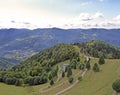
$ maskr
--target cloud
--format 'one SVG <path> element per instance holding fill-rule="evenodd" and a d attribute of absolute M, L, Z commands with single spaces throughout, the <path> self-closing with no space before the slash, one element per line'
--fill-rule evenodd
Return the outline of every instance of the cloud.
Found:
<path fill-rule="evenodd" d="M 50 27 L 49 28 L 53 27 L 64 28 L 68 29 L 69 28 L 109 28 L 107 29 L 112 28 L 120 28 L 120 15 L 118 15 L 110 19 L 106 19 L 106 18 L 103 13 L 97 12 L 93 14 L 87 13 L 79 13 L 81 14 L 77 16 L 72 18 L 61 18 L 58 20 L 59 19 L 54 20 L 50 20 L 49 22 L 49 19 L 47 20 L 46 21 L 41 19 L 40 21 L 39 19 L 39 23 L 37 23 L 38 21 L 37 22 L 33 22 L 31 20 L 11 19 L 7 19 L 5 20 L 3 19 L 4 20 L 0 19 L 3 21 L 0 21 L 0 28 L 26 28 L 30 29 L 41 28 L 46 28 Z M 29 22 L 30 20 L 31 22 Z"/>
<path fill-rule="evenodd" d="M 0 28 L 25 28 L 32 29 L 39 28 L 37 26 L 31 23 L 22 21 L 13 20 L 9 21 L 10 20 L 6 21 L 1 21 L 0 26 Z M 7 24 L 6 25 L 6 23 L 7 23 Z"/>
<path fill-rule="evenodd" d="M 91 15 L 87 13 L 81 13 L 78 18 L 80 20 L 85 21 L 92 20 L 93 19 Z"/>
<path fill-rule="evenodd" d="M 93 17 L 94 19 L 99 18 L 103 18 L 104 17 L 103 13 L 98 12 L 94 14 Z"/>
<path fill-rule="evenodd" d="M 85 13 L 81 13 L 78 17 L 75 17 L 76 20 L 83 21 L 88 21 L 97 19 L 102 18 L 104 17 L 102 13 L 98 12 L 94 14 Z"/>
<path fill-rule="evenodd" d="M 112 19 L 114 20 L 120 20 L 120 15 L 118 15 L 114 18 Z"/>
<path fill-rule="evenodd" d="M 98 12 L 94 14 L 84 13 L 82 13 L 77 17 L 76 18 L 71 20 L 71 23 L 70 20 L 66 26 L 64 26 L 62 27 L 69 28 L 105 28 L 109 29 L 114 28 L 120 28 L 120 15 L 117 16 L 110 19 L 106 19 L 102 13 Z"/>

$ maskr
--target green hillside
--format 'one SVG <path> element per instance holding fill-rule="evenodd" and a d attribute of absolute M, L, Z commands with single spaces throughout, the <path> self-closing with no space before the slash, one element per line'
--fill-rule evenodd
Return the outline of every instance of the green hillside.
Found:
<path fill-rule="evenodd" d="M 107 58 L 112 59 L 110 58 L 116 59 L 120 58 L 120 47 L 117 47 L 104 42 L 105 41 L 94 40 L 84 43 L 78 43 L 74 44 L 77 45 L 80 49 L 82 54 L 83 53 L 86 55 L 94 57 L 98 57 L 97 58 L 101 56 L 102 55 L 105 57 L 103 58 Z"/>
<path fill-rule="evenodd" d="M 0 72 L 0 82 L 3 82 L 7 84 L 19 85 L 24 84 L 34 85 L 43 84 L 47 82 L 48 82 L 48 78 L 50 73 L 51 73 L 53 78 L 55 78 L 57 77 L 58 67 L 56 66 L 56 68 L 53 68 L 53 66 L 57 65 L 58 61 L 59 62 L 62 62 L 66 60 L 75 58 L 79 57 L 79 51 L 77 50 L 76 49 L 73 45 L 61 44 L 57 44 L 59 45 L 56 45 L 50 48 L 44 50 L 28 59 L 20 64 L 13 67 L 12 68 L 12 69 L 5 71 L 4 70 Z"/>
<path fill-rule="evenodd" d="M 0 89 L 2 89 L 1 93 L 5 95 L 9 95 L 10 94 L 6 92 L 9 91 L 13 91 L 13 89 L 16 89 L 16 92 L 11 92 L 12 95 L 16 95 L 16 93 L 20 93 L 18 95 L 24 94 L 27 95 L 53 95 L 70 87 L 72 88 L 68 90 L 61 94 L 62 95 L 92 95 L 110 95 L 113 93 L 112 84 L 120 75 L 120 64 L 119 56 L 115 56 L 115 54 L 119 54 L 119 52 L 120 52 L 118 47 L 113 46 L 101 41 L 96 41 L 94 40 L 89 42 L 80 44 L 80 43 L 75 44 L 73 45 L 63 44 L 59 44 L 44 50 L 33 56 L 25 61 L 24 61 L 18 65 L 15 66 L 8 70 L 1 70 L 0 73 L 0 84 Z M 110 59 L 105 59 L 105 64 L 101 65 L 98 65 L 100 70 L 97 72 L 93 71 L 93 67 L 95 63 L 99 63 L 99 59 L 94 57 L 101 57 L 99 56 L 103 56 L 106 58 L 112 58 Z M 96 55 L 95 56 L 91 55 L 94 54 L 94 50 L 96 51 Z M 89 71 L 83 75 L 82 75 L 87 69 Z M 89 61 L 87 59 L 90 57 Z M 5 85 L 8 84 L 10 85 Z M 17 86 L 12 86 L 15 85 Z"/>
<path fill-rule="evenodd" d="M 101 70 L 101 71 L 97 73 L 93 72 L 92 68 L 85 76 L 82 81 L 78 83 L 78 84 L 68 91 L 60 95 L 75 95 L 73 94 L 78 95 L 112 95 L 113 91 L 112 86 L 112 82 L 113 84 L 114 80 L 118 79 L 120 75 L 120 60 L 114 59 L 108 59 L 104 65 L 100 66 Z M 44 88 L 48 85 L 49 85 L 48 83 L 43 85 L 33 86 L 24 87 L 20 87 L 9 85 L 5 85 L 7 84 L 0 83 L 0 90 L 2 95 L 22 95 L 20 94 L 25 95 L 52 95 L 64 89 L 70 85 L 68 82 L 64 83 L 65 84 L 58 87 L 55 87 L 64 81 L 68 79 L 64 78 L 57 83 L 51 87 L 47 89 L 53 88 L 55 88 L 49 91 L 44 93 L 40 93 L 40 89 Z M 99 59 L 91 59 L 91 65 L 93 66 L 94 63 L 99 61 L 97 60 Z M 74 72 L 75 76 L 78 72 L 76 69 Z M 68 62 L 63 62 L 63 63 L 67 63 Z M 61 64 L 62 64 L 62 63 L 58 63 Z"/>
<path fill-rule="evenodd" d="M 79 95 L 112 95 L 113 91 L 114 92 L 112 88 L 112 83 L 117 79 L 119 79 L 120 73 L 120 60 L 118 59 L 107 59 L 105 64 L 101 66 L 100 67 L 101 71 L 96 73 L 97 72 L 95 72 L 91 69 L 86 75 L 83 80 L 70 90 L 60 95 L 74 95 L 72 94 Z M 92 59 L 91 61 L 92 65 L 97 62 L 98 62 L 98 59 Z"/>
<path fill-rule="evenodd" d="M 76 48 L 72 45 L 63 44 L 60 44 L 56 45 L 50 48 L 44 50 L 35 55 L 30 58 L 28 58 L 25 62 L 24 60 L 21 64 L 14 66 L 16 67 L 11 68 L 16 71 L 16 70 L 19 71 L 24 70 L 24 71 L 29 69 L 33 69 L 38 66 L 41 67 L 46 67 L 48 65 L 53 66 L 57 64 L 59 62 L 60 62 L 70 59 L 74 58 L 79 56 L 79 51 L 76 51 Z"/>

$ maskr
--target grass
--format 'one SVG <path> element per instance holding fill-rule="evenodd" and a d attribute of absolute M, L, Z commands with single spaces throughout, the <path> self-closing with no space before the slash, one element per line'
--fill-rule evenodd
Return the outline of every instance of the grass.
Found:
<path fill-rule="evenodd" d="M 12 85 L 7 85 L 3 83 L 0 83 L 0 95 L 39 95 L 39 89 L 47 85 L 47 84 L 36 86 L 20 87 L 19 87 Z"/>
<path fill-rule="evenodd" d="M 106 60 L 106 63 L 104 65 L 100 66 L 101 70 L 101 71 L 96 73 L 91 69 L 83 79 L 83 80 L 70 90 L 63 94 L 61 95 L 112 95 L 113 91 L 111 86 L 113 82 L 114 81 L 119 78 L 120 74 L 120 60 L 114 60 L 116 59 L 112 60 L 112 59 L 110 60 Z M 58 85 L 62 83 L 62 82 L 67 80 L 67 78 L 65 78 L 61 79 L 61 80 L 56 83 L 58 84 L 52 85 L 54 86 L 50 87 L 55 89 L 53 89 L 49 91 L 44 93 L 40 93 L 40 88 L 42 88 L 50 84 L 48 83 L 43 85 L 23 87 L 18 87 L 10 85 L 5 85 L 7 84 L 0 83 L 0 95 L 52 95 L 64 89 L 70 85 L 68 82 L 64 83 L 64 85 L 55 88 L 53 88 Z M 91 63 L 92 67 L 94 63 L 98 62 L 98 59 L 92 59 L 91 61 L 92 65 Z M 68 61 L 62 62 L 58 65 L 60 66 L 65 63 L 69 63 L 69 60 L 66 60 Z M 81 71 L 77 70 L 73 70 L 74 75 L 78 73 L 79 72 Z M 120 95 L 119 93 L 118 95 Z"/>
<path fill-rule="evenodd" d="M 100 65 L 101 71 L 96 73 L 91 70 L 90 70 L 81 82 L 73 88 L 67 92 L 61 95 L 75 95 L 73 94 L 78 95 L 112 95 L 113 91 L 112 88 L 111 84 L 112 86 L 113 81 L 114 81 L 119 78 L 118 73 L 120 73 L 118 69 L 120 69 L 120 60 L 106 60 L 106 64 L 105 64 L 101 66 Z M 90 63 L 96 63 L 98 60 L 99 59 L 95 59 Z"/>
<path fill-rule="evenodd" d="M 22 95 L 20 94 L 25 95 L 32 95 L 31 90 L 31 88 L 25 87 L 27 88 L 13 86 L 12 85 L 8 85 L 1 83 L 0 84 L 0 94 L 3 95 Z M 30 89 L 30 90 L 29 91 L 29 89 Z"/>

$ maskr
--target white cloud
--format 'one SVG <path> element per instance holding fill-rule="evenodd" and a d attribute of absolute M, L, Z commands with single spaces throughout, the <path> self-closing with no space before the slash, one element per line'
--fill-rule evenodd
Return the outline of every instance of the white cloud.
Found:
<path fill-rule="evenodd" d="M 104 17 L 102 13 L 98 12 L 94 14 L 84 13 L 82 13 L 77 17 L 74 18 L 74 20 L 81 21 L 88 21 L 97 19 L 102 18 Z"/>
<path fill-rule="evenodd" d="M 112 19 L 116 20 L 120 20 L 120 15 L 119 15 L 114 18 Z"/>
<path fill-rule="evenodd" d="M 102 13 L 98 12 L 94 14 L 93 17 L 94 19 L 99 18 L 103 18 L 104 16 Z"/>
<path fill-rule="evenodd" d="M 106 29 L 115 28 L 120 28 L 120 15 L 119 15 L 114 18 L 109 19 L 105 19 L 104 15 L 102 13 L 98 12 L 94 14 L 84 13 L 82 13 L 77 17 L 68 22 L 67 26 L 63 26 L 66 28 L 108 28 Z"/>
<path fill-rule="evenodd" d="M 56 19 L 50 18 L 51 19 L 47 18 L 46 21 L 44 18 L 36 19 L 32 20 L 34 19 L 23 18 L 25 19 L 22 18 L 20 19 L 14 18 L 4 19 L 0 19 L 0 28 L 30 28 L 28 29 L 43 28 L 53 27 L 64 28 L 120 28 L 120 15 L 117 16 L 113 18 L 109 19 L 105 19 L 104 15 L 102 13 L 98 12 L 97 12 L 93 14 L 87 13 L 81 13 L 80 15 L 73 18 L 54 18 Z"/>
<path fill-rule="evenodd" d="M 81 13 L 78 18 L 80 20 L 85 21 L 92 20 L 93 19 L 91 15 L 87 13 Z"/>
<path fill-rule="evenodd" d="M 2 28 L 24 28 L 33 29 L 37 28 L 37 26 L 28 22 L 22 22 L 13 20 L 11 21 L 1 21 L 0 26 Z M 7 24 L 6 25 L 6 23 L 7 23 Z"/>

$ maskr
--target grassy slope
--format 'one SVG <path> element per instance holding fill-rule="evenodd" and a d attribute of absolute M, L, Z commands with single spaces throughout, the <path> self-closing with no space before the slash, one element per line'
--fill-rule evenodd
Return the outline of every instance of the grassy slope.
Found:
<path fill-rule="evenodd" d="M 0 83 L 0 95 L 37 95 L 40 94 L 40 90 L 39 92 L 40 88 L 44 88 L 45 86 L 49 85 L 49 83 L 41 85 L 28 87 L 19 87 L 11 85 L 3 84 L 5 83 Z M 58 63 L 58 66 L 62 66 L 62 64 L 71 62 L 68 60 L 63 62 Z M 55 68 L 56 68 L 56 66 L 52 67 Z M 53 90 L 53 92 L 54 92 L 54 91 Z M 33 93 L 34 93 L 35 94 L 33 94 Z M 47 93 L 46 92 L 46 94 L 47 94 Z"/>
<path fill-rule="evenodd" d="M 106 64 L 102 65 L 101 68 L 101 72 L 95 73 L 91 70 L 89 71 L 85 77 L 82 82 L 81 82 L 73 88 L 67 92 L 61 95 L 75 95 L 73 94 L 78 95 L 111 95 L 111 94 L 113 91 L 111 85 L 113 81 L 117 79 L 120 74 L 120 60 L 106 60 Z M 39 92 L 40 88 L 42 88 L 49 84 L 46 84 L 37 86 L 27 87 L 18 87 L 4 84 L 0 83 L 0 94 L 3 95 L 40 95 L 38 94 L 43 95 L 53 95 L 53 93 L 55 93 L 69 86 L 69 85 L 67 82 L 65 85 L 58 88 L 55 88 L 54 90 L 41 94 Z M 90 63 L 94 63 L 97 62 L 98 59 L 92 59 L 92 62 Z M 62 62 L 60 63 L 58 64 L 60 65 L 64 64 L 64 62 Z M 69 61 L 70 60 L 66 61 L 65 62 L 65 63 L 68 63 Z M 77 72 L 79 71 L 75 71 L 73 72 Z M 61 79 L 60 84 L 62 81 Z M 64 78 L 63 81 L 65 80 Z M 119 74 L 118 73 L 119 70 Z M 59 82 L 58 83 L 59 85 Z"/>
<path fill-rule="evenodd" d="M 29 89 L 21 87 L 19 87 L 8 85 L 1 83 L 0 84 L 0 94 L 3 95 L 22 95 L 20 94 L 25 95 L 31 95 L 33 94 L 29 93 Z"/>
<path fill-rule="evenodd" d="M 0 83 L 0 95 L 38 95 L 39 91 L 39 89 L 47 85 L 47 84 L 36 86 L 32 86 L 28 87 L 30 86 L 26 87 L 19 87 L 11 85 L 7 85 L 3 83 Z"/>
<path fill-rule="evenodd" d="M 101 72 L 97 73 L 95 73 L 91 70 L 89 71 L 83 81 L 81 82 L 72 89 L 69 91 L 61 95 L 75 95 L 73 94 L 78 95 L 112 95 L 112 93 L 113 91 L 111 86 L 114 80 L 115 80 L 119 77 L 118 70 L 120 74 L 120 60 L 106 60 L 106 64 L 102 65 L 101 68 L 102 68 Z M 91 61 L 93 62 L 91 63 L 94 63 L 98 60 L 96 59 Z"/>

